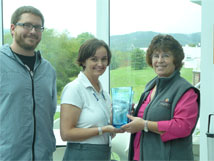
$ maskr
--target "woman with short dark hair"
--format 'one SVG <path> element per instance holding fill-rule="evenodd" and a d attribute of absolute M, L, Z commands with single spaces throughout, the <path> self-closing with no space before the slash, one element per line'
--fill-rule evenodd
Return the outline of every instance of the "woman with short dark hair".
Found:
<path fill-rule="evenodd" d="M 169 35 L 161 35 L 161 34 L 154 37 L 147 51 L 146 57 L 148 65 L 152 67 L 157 75 L 156 77 L 147 84 L 133 116 L 127 115 L 131 122 L 123 126 L 122 129 L 128 132 L 132 133 L 131 138 L 129 156 L 129 160 L 160 160 L 168 161 L 171 160 L 184 160 L 193 161 L 192 140 L 192 134 L 196 125 L 199 115 L 200 96 L 199 91 L 183 78 L 180 75 L 180 70 L 182 66 L 182 61 L 184 57 L 184 53 L 182 47 L 179 42 Z"/>
<path fill-rule="evenodd" d="M 104 91 L 100 82 L 98 79 L 105 71 L 107 67 L 110 63 L 111 57 L 111 53 L 109 48 L 105 42 L 101 40 L 95 39 L 88 40 L 80 47 L 77 62 L 83 69 L 75 80 L 67 84 L 64 88 L 62 93 L 61 104 L 61 111 L 60 124 L 61 136 L 64 141 L 68 141 L 66 150 L 63 161 L 78 160 L 102 160 L 109 161 L 111 154 L 111 149 L 109 145 L 111 138 L 110 134 L 113 133 L 120 132 L 121 130 L 115 128 L 111 125 L 111 102 L 109 94 L 105 91 Z"/>

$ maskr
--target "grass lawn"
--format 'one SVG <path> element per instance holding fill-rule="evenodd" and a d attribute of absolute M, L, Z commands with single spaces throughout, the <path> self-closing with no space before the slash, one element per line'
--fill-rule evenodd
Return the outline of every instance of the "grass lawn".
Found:
<path fill-rule="evenodd" d="M 54 120 L 55 120 L 60 117 L 60 112 L 56 112 L 54 116 Z"/>
<path fill-rule="evenodd" d="M 156 75 L 151 67 L 147 67 L 146 69 L 140 70 L 132 70 L 129 65 L 129 67 L 123 67 L 113 70 L 110 71 L 110 86 L 111 88 L 115 87 L 132 86 L 134 91 L 134 103 L 137 103 L 140 98 L 141 95 L 144 90 L 145 86 L 150 80 L 156 76 Z M 192 72 L 192 68 L 182 68 L 181 72 L 181 76 L 191 83 L 192 83 L 192 78 L 193 74 Z M 59 118 L 60 114 L 59 112 L 56 112 L 54 119 L 55 119 Z M 57 102 L 60 103 L 60 99 L 59 98 Z"/>
<path fill-rule="evenodd" d="M 134 102 L 137 103 L 140 98 L 141 95 L 144 90 L 145 86 L 150 80 L 156 76 L 156 74 L 151 67 L 147 67 L 146 69 L 140 70 L 132 70 L 130 66 L 128 67 L 122 67 L 115 70 L 111 70 L 110 73 L 110 84 L 111 88 L 116 87 L 131 86 L 133 87 L 134 95 Z M 192 69 L 190 68 L 182 68 L 181 72 L 181 76 L 191 83 L 192 83 Z"/>

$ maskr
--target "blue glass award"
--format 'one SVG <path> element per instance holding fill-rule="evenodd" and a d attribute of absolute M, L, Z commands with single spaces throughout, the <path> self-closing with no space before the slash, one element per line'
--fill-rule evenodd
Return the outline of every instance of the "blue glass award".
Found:
<path fill-rule="evenodd" d="M 133 93 L 132 88 L 133 87 L 116 87 L 118 88 L 113 88 L 111 89 L 112 103 L 112 115 L 113 113 L 112 123 L 114 127 L 119 128 L 123 125 L 128 123 L 129 121 L 127 117 L 127 114 L 130 114 L 132 106 Z"/>

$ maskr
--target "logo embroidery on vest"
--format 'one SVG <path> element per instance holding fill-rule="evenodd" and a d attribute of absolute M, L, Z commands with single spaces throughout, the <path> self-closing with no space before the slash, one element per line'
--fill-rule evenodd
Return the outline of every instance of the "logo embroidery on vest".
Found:
<path fill-rule="evenodd" d="M 167 108 L 170 108 L 171 103 L 169 102 L 169 98 L 167 98 L 163 101 L 160 101 L 160 105 Z"/>

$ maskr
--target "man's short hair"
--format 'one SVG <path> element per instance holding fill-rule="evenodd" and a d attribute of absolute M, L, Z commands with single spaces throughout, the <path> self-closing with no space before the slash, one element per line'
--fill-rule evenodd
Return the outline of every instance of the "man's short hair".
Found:
<path fill-rule="evenodd" d="M 32 6 L 21 6 L 23 7 L 18 7 L 20 8 L 16 9 L 11 18 L 11 24 L 15 24 L 14 25 L 19 21 L 22 14 L 26 13 L 30 13 L 32 14 L 40 17 L 42 21 L 42 26 L 44 26 L 44 18 L 42 14 L 39 10 Z"/>

